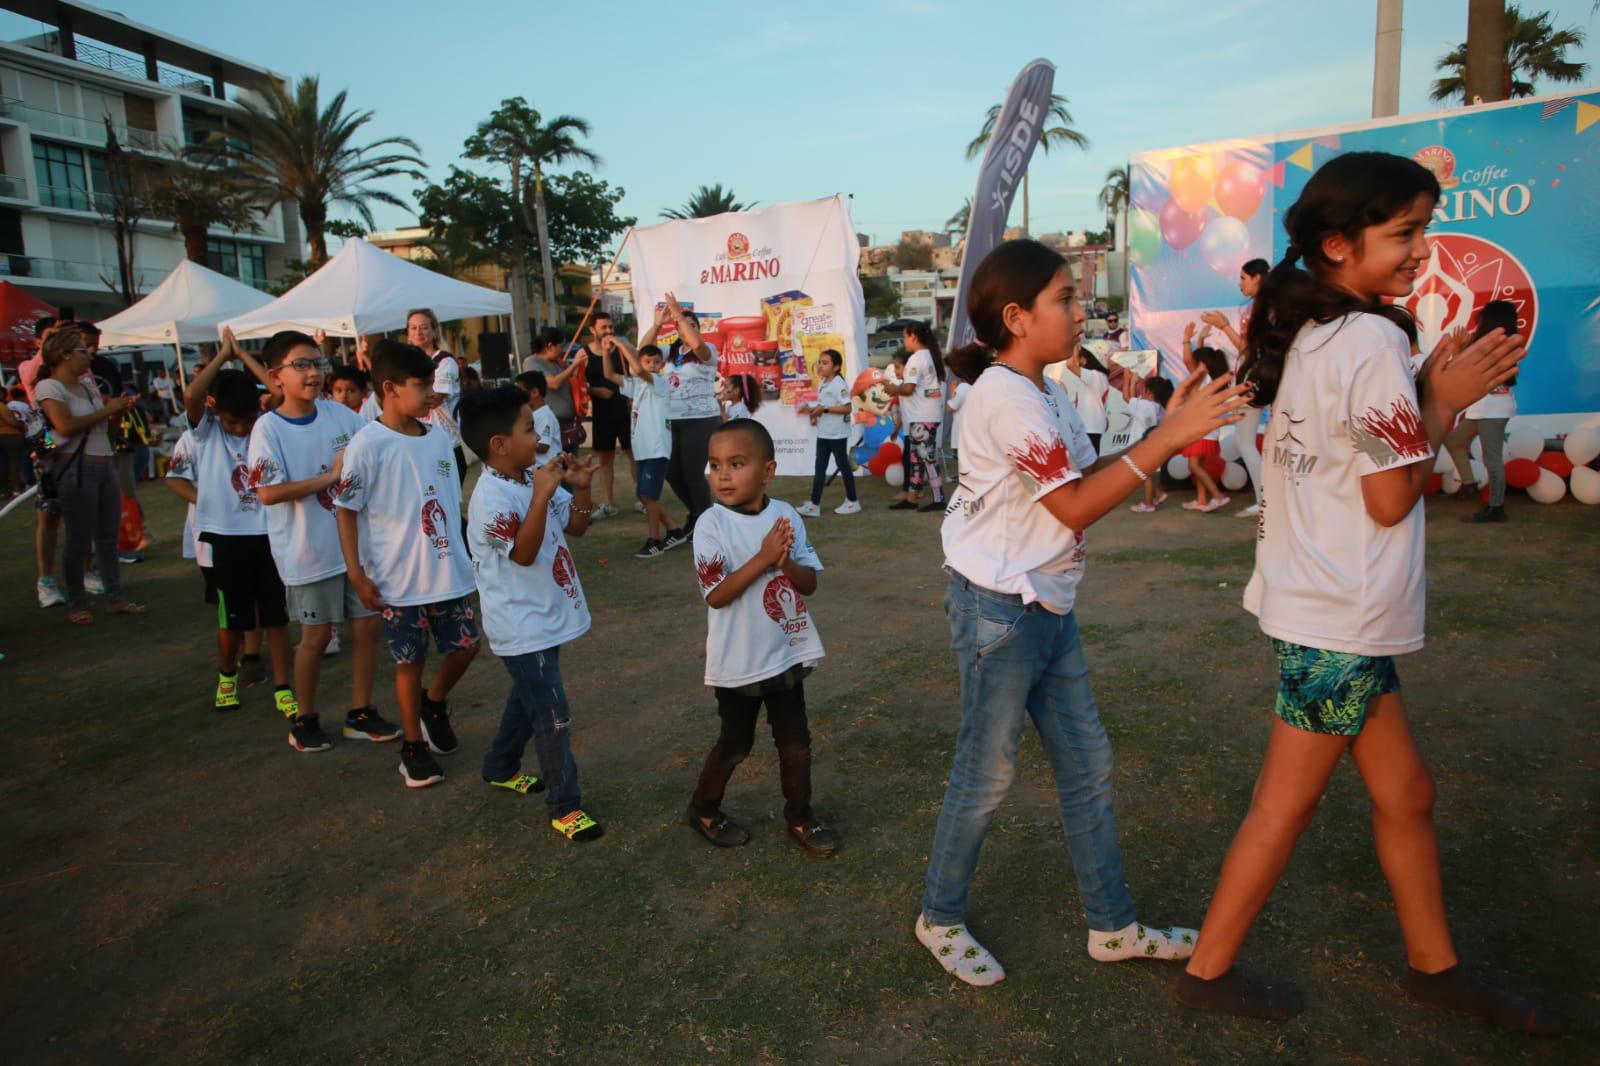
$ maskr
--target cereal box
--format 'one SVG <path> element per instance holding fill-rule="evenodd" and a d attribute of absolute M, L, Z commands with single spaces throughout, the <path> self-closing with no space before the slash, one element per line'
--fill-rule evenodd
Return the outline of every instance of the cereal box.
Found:
<path fill-rule="evenodd" d="M 762 298 L 762 304 L 767 323 L 766 339 L 775 340 L 786 346 L 792 334 L 792 317 L 795 307 L 812 306 L 812 298 L 797 289 Z"/>
<path fill-rule="evenodd" d="M 830 348 L 843 354 L 845 347 L 843 335 L 838 331 L 833 304 L 810 306 L 796 306 L 792 313 L 794 350 L 802 357 L 806 374 L 813 388 L 820 379 L 816 365 L 822 351 Z"/>

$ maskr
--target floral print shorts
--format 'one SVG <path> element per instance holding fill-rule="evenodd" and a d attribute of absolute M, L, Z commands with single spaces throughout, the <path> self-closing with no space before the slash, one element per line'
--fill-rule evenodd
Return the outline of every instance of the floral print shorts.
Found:
<path fill-rule="evenodd" d="M 480 632 L 469 595 L 455 599 L 429 604 L 396 607 L 387 605 L 382 612 L 383 627 L 394 662 L 398 665 L 423 663 L 426 659 L 428 640 L 431 631 L 436 649 L 442 654 L 476 649 L 480 642 Z"/>
<path fill-rule="evenodd" d="M 1321 650 L 1272 638 L 1280 669 L 1280 683 L 1274 712 L 1289 726 L 1306 731 L 1328 735 L 1355 736 L 1362 730 L 1370 701 L 1383 694 L 1399 691 L 1401 686 L 1392 656 L 1375 657 Z"/>

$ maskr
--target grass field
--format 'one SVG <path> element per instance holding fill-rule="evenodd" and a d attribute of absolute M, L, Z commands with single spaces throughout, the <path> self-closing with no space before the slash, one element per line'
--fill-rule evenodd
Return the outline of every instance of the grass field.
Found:
<path fill-rule="evenodd" d="M 323 755 L 294 754 L 265 687 L 247 691 L 241 714 L 211 712 L 214 634 L 195 568 L 175 556 L 180 505 L 156 486 L 142 493 L 162 545 L 125 580 L 154 613 L 78 629 L 32 604 L 31 512 L 0 523 L 0 646 L 9 738 L 0 768 L 0 1029 L 8 1062 L 694 1062 L 1569 1062 L 1592 1058 L 1600 1030 L 1596 979 L 1597 817 L 1596 539 L 1600 510 L 1514 501 L 1507 526 L 1461 526 L 1467 505 L 1430 499 L 1429 647 L 1400 663 L 1413 723 L 1436 775 L 1447 894 L 1461 954 L 1489 976 L 1550 998 L 1566 1015 L 1568 1036 L 1541 1043 L 1414 1007 L 1403 994 L 1403 950 L 1371 844 L 1367 799 L 1347 761 L 1245 950 L 1245 964 L 1300 980 L 1311 1006 L 1288 1025 L 1186 1016 L 1170 1001 L 1174 964 L 1092 963 L 1037 738 L 1024 739 L 1019 781 L 994 824 L 973 889 L 969 923 L 1008 968 L 1007 981 L 981 992 L 947 978 L 910 935 L 957 724 L 957 688 L 942 611 L 938 516 L 883 511 L 883 486 L 868 484 L 863 515 L 810 521 L 826 570 L 810 606 L 830 654 L 809 682 L 818 811 L 844 842 L 836 861 L 811 860 L 783 839 L 775 757 L 764 739 L 733 780 L 725 807 L 755 835 L 744 850 L 713 851 L 682 825 L 683 808 L 717 721 L 702 675 L 704 622 L 688 548 L 650 562 L 634 560 L 643 517 L 627 513 L 573 545 L 596 624 L 562 654 L 586 805 L 609 826 L 604 841 L 574 847 L 549 830 L 540 801 L 488 789 L 477 774 L 508 686 L 503 667 L 484 653 L 452 700 L 461 745 L 442 788 L 404 790 L 395 746 L 342 742 Z M 1151 518 L 1119 511 L 1089 533 L 1089 573 L 1077 605 L 1099 702 L 1118 756 L 1116 794 L 1128 879 L 1146 922 L 1198 924 L 1263 752 L 1275 676 L 1269 647 L 1238 604 L 1254 546 L 1251 522 L 1179 511 L 1175 500 Z M 323 690 L 326 721 L 346 702 L 347 656 L 332 661 Z M 379 706 L 393 717 L 391 673 L 380 667 Z M 784 479 L 774 494 L 799 502 L 803 484 Z"/>

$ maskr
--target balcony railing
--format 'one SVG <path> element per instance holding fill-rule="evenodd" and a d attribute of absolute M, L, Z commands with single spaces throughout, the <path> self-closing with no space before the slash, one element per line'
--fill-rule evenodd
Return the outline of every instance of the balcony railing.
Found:
<path fill-rule="evenodd" d="M 33 107 L 13 98 L 0 98 L 0 115 L 25 123 L 36 130 L 63 135 L 102 144 L 106 143 L 104 120 L 92 120 Z M 113 123 L 112 128 L 121 143 L 129 147 L 147 151 L 160 151 L 177 147 L 174 139 L 150 130 Z"/>
<path fill-rule="evenodd" d="M 0 174 L 0 197 L 16 199 L 26 199 L 28 194 L 26 181 L 22 178 L 9 175 Z"/>
<path fill-rule="evenodd" d="M 144 58 L 134 54 L 89 43 L 83 37 L 74 37 L 75 60 L 137 80 L 150 80 Z M 193 73 L 157 61 L 155 82 L 163 85 L 206 95 L 214 95 L 213 83 Z M 58 56 L 62 55 L 59 34 L 51 33 L 29 40 L 28 45 L 36 50 Z"/>
<path fill-rule="evenodd" d="M 117 279 L 118 273 L 116 266 L 22 255 L 0 253 L 0 277 L 18 277 L 54 281 L 104 285 L 107 278 L 114 283 Z M 170 271 L 135 267 L 136 286 L 142 291 L 148 292 L 161 282 Z"/>
<path fill-rule="evenodd" d="M 39 186 L 39 202 L 43 206 L 98 213 L 109 213 L 113 206 L 110 194 L 71 187 Z"/>

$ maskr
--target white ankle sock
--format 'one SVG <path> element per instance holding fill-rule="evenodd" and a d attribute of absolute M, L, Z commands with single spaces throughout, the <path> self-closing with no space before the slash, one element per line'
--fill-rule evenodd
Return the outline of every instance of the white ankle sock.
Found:
<path fill-rule="evenodd" d="M 925 946 L 945 970 L 968 984 L 981 987 L 993 985 L 1004 979 L 1005 973 L 999 962 L 975 940 L 963 925 L 947 926 L 934 925 L 920 914 L 915 924 L 915 934 L 919 942 Z"/>
<path fill-rule="evenodd" d="M 1193 952 L 1198 935 L 1196 930 L 1178 927 L 1157 929 L 1135 922 L 1124 928 L 1113 932 L 1089 931 L 1088 952 L 1098 962 L 1116 962 L 1136 958 L 1145 958 L 1161 960 L 1179 960 L 1188 958 Z"/>

